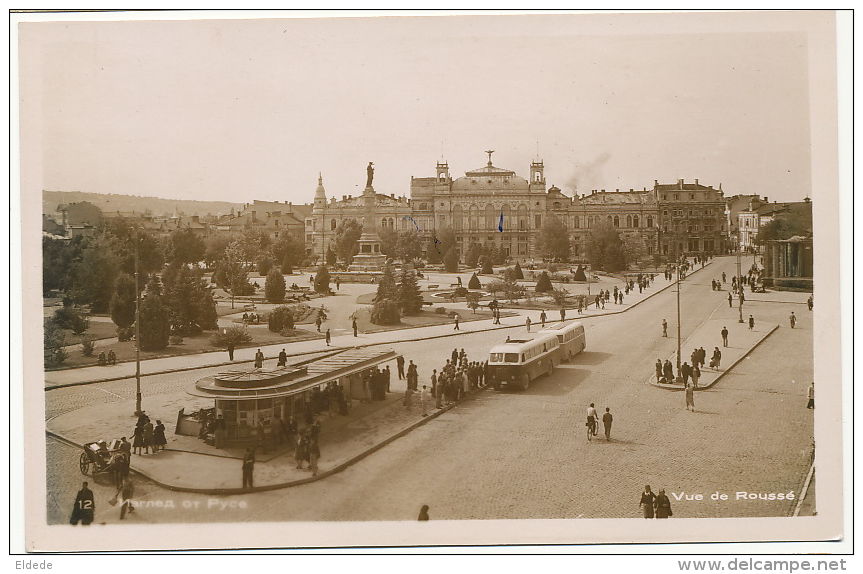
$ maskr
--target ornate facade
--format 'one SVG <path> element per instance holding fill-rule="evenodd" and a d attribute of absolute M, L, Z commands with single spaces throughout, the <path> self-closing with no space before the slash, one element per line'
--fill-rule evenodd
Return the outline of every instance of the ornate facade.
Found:
<path fill-rule="evenodd" d="M 685 253 L 722 252 L 724 247 L 725 215 L 721 190 L 696 184 L 655 184 L 653 189 L 608 192 L 596 189 L 589 195 L 570 197 L 554 186 L 547 187 L 543 161 L 530 162 L 527 179 L 510 170 L 493 166 L 490 150 L 486 165 L 454 179 L 446 162 L 437 162 L 435 177 L 411 177 L 409 198 L 375 194 L 377 226 L 399 230 L 416 229 L 422 237 L 431 238 L 438 229 L 451 228 L 455 234 L 460 258 L 473 243 L 496 246 L 514 260 L 541 259 L 536 247 L 539 232 L 551 216 L 559 218 L 571 233 L 574 259 L 584 258 L 589 230 L 603 220 L 618 229 L 623 240 L 643 258 L 659 254 L 671 257 Z M 307 250 L 312 257 L 323 258 L 340 222 L 346 219 L 363 220 L 363 197 L 342 196 L 341 200 L 326 195 L 320 176 L 312 212 L 305 222 Z"/>

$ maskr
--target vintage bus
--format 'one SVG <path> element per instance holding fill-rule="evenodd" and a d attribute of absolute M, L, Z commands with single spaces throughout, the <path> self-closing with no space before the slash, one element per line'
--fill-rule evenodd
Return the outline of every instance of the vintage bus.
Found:
<path fill-rule="evenodd" d="M 585 328 L 581 322 L 573 322 L 571 323 L 559 323 L 555 325 L 551 325 L 541 330 L 540 333 L 544 333 L 553 334 L 557 336 L 560 346 L 560 356 L 562 361 L 569 361 L 585 349 L 586 343 Z"/>
<path fill-rule="evenodd" d="M 531 381 L 545 374 L 551 374 L 555 365 L 560 363 L 560 347 L 558 338 L 555 334 L 543 333 L 538 333 L 528 338 L 512 339 L 491 348 L 488 363 L 488 380 L 497 391 L 502 386 L 517 386 L 523 390 L 527 390 Z"/>

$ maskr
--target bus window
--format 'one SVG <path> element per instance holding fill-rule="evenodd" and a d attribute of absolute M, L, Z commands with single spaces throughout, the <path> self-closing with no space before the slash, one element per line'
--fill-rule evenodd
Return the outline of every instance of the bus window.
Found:
<path fill-rule="evenodd" d="M 493 362 L 503 362 L 503 353 L 491 353 L 490 357 L 490 361 Z"/>
<path fill-rule="evenodd" d="M 504 362 L 511 363 L 517 363 L 518 361 L 518 354 L 516 353 L 506 353 L 504 356 Z"/>

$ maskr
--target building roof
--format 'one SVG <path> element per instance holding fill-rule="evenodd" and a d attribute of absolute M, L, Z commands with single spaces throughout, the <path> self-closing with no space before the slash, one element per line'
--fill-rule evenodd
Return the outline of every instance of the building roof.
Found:
<path fill-rule="evenodd" d="M 636 205 L 651 204 L 655 204 L 656 200 L 653 194 L 649 192 L 639 191 L 632 192 L 596 192 L 576 200 L 584 205 L 613 205 L 632 204 Z"/>

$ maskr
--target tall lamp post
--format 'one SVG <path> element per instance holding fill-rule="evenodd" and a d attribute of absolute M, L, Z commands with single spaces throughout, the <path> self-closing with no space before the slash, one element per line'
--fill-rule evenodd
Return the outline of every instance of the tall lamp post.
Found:
<path fill-rule="evenodd" d="M 736 260 L 737 266 L 737 279 L 735 283 L 737 285 L 738 293 L 738 297 L 739 323 L 744 323 L 742 307 L 743 307 L 743 289 L 741 277 L 741 254 L 740 231 L 738 228 L 737 256 Z"/>
<path fill-rule="evenodd" d="M 139 416 L 142 411 L 141 380 L 140 379 L 141 374 L 140 363 L 140 300 L 139 277 L 139 250 L 140 240 L 139 231 L 136 227 L 135 236 L 135 268 L 134 272 L 136 300 L 135 309 L 135 336 L 136 358 L 136 404 L 135 415 Z"/>
<path fill-rule="evenodd" d="M 677 372 L 680 373 L 681 359 L 681 324 L 680 301 L 680 292 L 681 270 L 682 266 L 679 261 L 677 264 L 677 283 L 676 287 L 677 295 L 677 351 L 676 360 Z"/>

